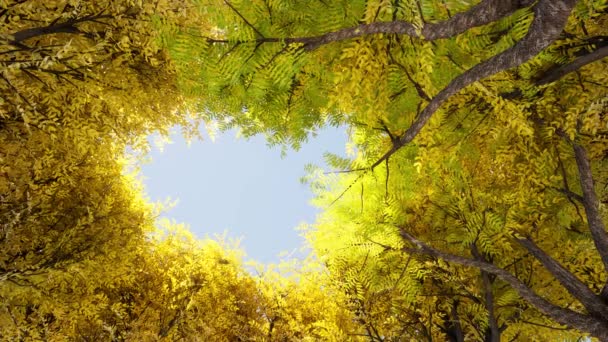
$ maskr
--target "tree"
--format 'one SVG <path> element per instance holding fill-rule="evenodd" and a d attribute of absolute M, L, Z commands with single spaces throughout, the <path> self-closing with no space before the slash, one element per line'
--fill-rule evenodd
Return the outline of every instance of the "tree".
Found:
<path fill-rule="evenodd" d="M 169 127 L 179 124 L 186 130 L 192 125 L 183 109 L 183 97 L 176 91 L 174 71 L 165 53 L 161 48 L 155 22 L 162 19 L 174 23 L 185 23 L 186 19 L 198 20 L 181 2 L 162 1 L 139 3 L 121 0 L 89 1 L 76 4 L 69 1 L 32 1 L 10 1 L 3 5 L 0 14 L 2 21 L 0 28 L 2 33 L 0 90 L 3 100 L 0 104 L 0 126 L 3 130 L 16 129 L 23 131 L 40 130 L 54 136 L 62 132 L 80 145 L 86 145 L 85 141 L 120 140 L 125 144 L 142 145 L 142 137 L 155 131 L 165 132 Z"/>
<path fill-rule="evenodd" d="M 125 147 L 145 150 L 147 134 L 154 132 L 166 133 L 172 125 L 180 125 L 189 134 L 197 125 L 196 117 L 190 115 L 186 98 L 177 90 L 173 65 L 160 45 L 159 24 L 182 27 L 202 21 L 181 1 L 134 2 L 117 0 L 75 3 L 70 1 L 14 1 L 3 4 L 0 13 L 2 32 L 0 86 L 0 144 L 4 147 L 0 153 L 0 248 L 0 338 L 10 340 L 165 340 L 206 338 L 219 341 L 279 339 L 311 335 L 337 338 L 348 323 L 349 313 L 336 305 L 318 284 L 309 282 L 301 289 L 292 281 L 279 284 L 282 279 L 276 272 L 268 272 L 265 279 L 255 278 L 246 273 L 236 251 L 211 240 L 198 241 L 178 227 L 168 227 L 163 235 L 154 228 L 155 211 L 143 199 L 136 181 L 126 173 Z M 288 307 L 274 308 L 276 300 L 288 302 Z M 267 321 L 272 314 L 277 323 Z"/>
<path fill-rule="evenodd" d="M 259 331 L 266 332 L 255 339 L 263 341 L 320 340 L 328 341 L 359 340 L 359 328 L 353 321 L 352 313 L 347 309 L 345 304 L 346 298 L 335 285 L 327 271 L 313 256 L 300 261 L 293 260 L 281 262 L 277 265 L 257 265 L 256 270 L 257 275 L 255 278 L 260 296 L 258 307 L 261 319 Z"/>
<path fill-rule="evenodd" d="M 502 316 L 503 323 L 494 320 L 493 295 L 515 291 L 524 299 L 526 310 L 533 308 L 560 324 L 607 340 L 606 305 L 600 291 L 606 282 L 602 258 L 607 240 L 599 200 L 604 197 L 602 188 L 592 185 L 605 183 L 606 130 L 605 126 L 606 90 L 605 57 L 608 53 L 605 41 L 606 1 L 496 1 L 446 3 L 441 1 L 384 2 L 366 1 L 299 4 L 256 2 L 246 7 L 237 2 L 199 2 L 205 10 L 207 28 L 185 31 L 170 43 L 184 89 L 200 96 L 200 109 L 228 126 L 240 126 L 247 134 L 270 133 L 272 142 L 286 141 L 297 146 L 311 129 L 328 122 L 352 125 L 361 155 L 354 164 L 339 163 L 351 171 L 361 170 L 361 183 L 385 163 L 384 176 L 418 184 L 416 202 L 389 196 L 386 206 L 395 217 L 376 217 L 376 224 L 389 224 L 384 229 L 399 233 L 398 243 L 389 247 L 410 254 L 429 257 L 479 269 L 477 296 L 489 311 L 485 323 L 493 340 L 499 338 L 504 320 L 521 321 L 515 313 Z M 510 268 L 518 258 L 544 282 L 555 279 L 560 285 L 551 284 L 545 299 L 537 294 L 541 285 L 525 282 Z M 402 172 L 397 152 L 410 143 L 415 150 L 408 163 L 415 163 L 421 176 Z M 452 214 L 444 224 L 430 220 L 434 202 Z M 576 238 L 554 230 L 569 225 L 589 229 Z M 362 215 L 352 211 L 341 223 L 355 221 Z M 569 246 L 578 257 L 573 258 L 557 246 Z M 365 201 L 382 202 L 383 198 L 358 195 Z M 191 49 L 196 49 L 195 59 L 182 53 Z M 349 185 L 344 196 L 352 195 L 356 187 Z M 578 270 L 585 265 L 589 274 L 581 275 Z M 386 193 L 403 193 L 392 189 L 390 181 Z M 340 204 L 340 191 L 332 197 Z M 447 238 L 462 237 L 454 243 Z M 436 234 L 444 238 L 435 243 Z"/>
<path fill-rule="evenodd" d="M 140 250 L 138 263 L 132 265 L 131 274 L 133 281 L 122 286 L 106 288 L 108 297 L 121 304 L 121 312 L 117 313 L 113 324 L 115 336 L 127 340 L 190 340 L 203 338 L 219 341 L 244 340 L 260 334 L 254 323 L 261 320 L 258 313 L 259 303 L 255 280 L 245 272 L 240 259 L 240 251 L 222 242 L 209 239 L 197 240 L 181 225 L 164 224 L 155 233 L 153 238 Z"/>
<path fill-rule="evenodd" d="M 334 190 L 322 193 L 324 206 L 338 198 L 346 186 L 356 184 L 327 209 L 308 237 L 320 257 L 351 300 L 350 306 L 372 340 L 390 339 L 439 340 L 461 341 L 466 340 L 557 339 L 574 338 L 580 333 L 560 327 L 519 296 L 508 283 L 490 273 L 462 266 L 452 260 L 420 255 L 401 235 L 401 226 L 404 233 L 426 242 L 437 250 L 450 252 L 504 267 L 532 289 L 562 306 L 581 307 L 529 253 L 517 246 L 511 235 L 515 225 L 520 229 L 533 224 L 552 236 L 551 241 L 537 229 L 534 239 L 547 243 L 551 252 L 561 251 L 558 246 L 567 242 L 569 248 L 560 255 L 577 275 L 596 288 L 602 273 L 590 240 L 556 224 L 563 232 L 558 235 L 552 221 L 578 219 L 574 208 L 560 194 L 550 194 L 551 200 L 559 200 L 549 209 L 539 210 L 537 203 L 526 201 L 537 196 L 537 191 L 526 189 L 529 196 L 521 209 L 512 204 L 520 200 L 510 186 L 501 187 L 495 182 L 484 189 L 479 182 L 484 177 L 464 176 L 457 156 L 425 163 L 418 173 L 415 165 L 420 148 L 408 147 L 405 155 L 396 155 L 391 159 L 388 179 L 384 166 L 356 181 L 357 175 L 327 178 Z M 484 162 L 474 160 L 471 166 L 478 175 Z M 505 168 L 498 178 L 510 174 L 509 168 Z M 503 194 L 505 204 L 496 201 Z M 463 146 L 470 155 L 471 146 Z M 538 214 L 544 216 L 539 226 Z M 512 181 L 521 181 L 514 174 Z"/>
<path fill-rule="evenodd" d="M 608 136 L 606 109 L 607 4 L 605 0 L 356 1 L 157 1 L 153 3 L 121 0 L 87 2 L 10 1 L 1 5 L 0 88 L 0 246 L 0 286 L 2 339 L 160 340 L 207 338 L 215 340 L 350 339 L 478 340 L 523 339 L 565 339 L 584 334 L 608 341 L 608 237 L 606 231 Z M 142 199 L 133 180 L 124 175 L 124 148 L 146 149 L 145 135 L 179 125 L 192 133 L 200 119 L 215 120 L 224 128 L 239 127 L 248 135 L 266 133 L 271 143 L 287 143 L 297 147 L 314 129 L 326 124 L 349 124 L 357 152 L 352 161 L 329 156 L 334 166 L 344 171 L 334 178 L 321 175 L 314 181 L 326 211 L 308 238 L 331 274 L 308 270 L 266 271 L 258 278 L 248 275 L 233 252 L 217 242 L 199 242 L 177 229 L 162 237 L 152 235 L 154 213 Z"/>
<path fill-rule="evenodd" d="M 0 142 L 4 148 L 0 155 L 0 187 L 3 191 L 1 209 L 5 249 L 4 272 L 9 275 L 40 263 L 59 262 L 55 254 L 67 244 L 80 251 L 96 245 L 89 237 L 101 236 L 90 226 L 97 217 L 115 221 L 104 208 L 112 208 L 124 198 L 122 191 L 114 198 L 114 183 L 124 184 L 120 174 L 123 165 L 114 161 L 121 158 L 126 147 L 145 148 L 146 135 L 154 131 L 164 132 L 172 125 L 181 124 L 186 130 L 190 125 L 186 114 L 176 110 L 186 105 L 176 88 L 173 69 L 160 47 L 152 19 L 163 16 L 178 22 L 188 14 L 177 3 L 163 2 L 139 5 L 126 1 L 87 2 L 78 5 L 68 1 L 8 1 L 0 11 L 2 39 L 0 66 Z M 16 259 L 28 260 L 25 265 L 15 266 Z M 62 262 L 75 256 L 68 253 L 60 257 Z"/>
<path fill-rule="evenodd" d="M 406 300 L 411 327 L 424 325 L 430 337 L 434 333 L 455 336 L 454 340 L 466 339 L 475 323 L 481 324 L 477 338 L 539 338 L 537 325 L 563 329 L 548 323 L 541 313 L 555 322 L 605 339 L 606 323 L 601 313 L 605 305 L 606 272 L 602 260 L 606 218 L 602 203 L 606 202 L 606 128 L 601 125 L 606 106 L 596 99 L 606 93 L 600 88 L 583 100 L 579 89 L 569 89 L 564 84 L 558 97 L 532 105 L 520 103 L 521 99 L 510 100 L 508 104 L 531 111 L 532 126 L 526 132 L 500 121 L 500 115 L 516 117 L 515 111 L 504 105 L 493 110 L 480 104 L 482 110 L 452 115 L 467 115 L 472 121 L 442 122 L 438 132 L 420 136 L 416 143 L 376 168 L 358 175 L 343 175 L 331 192 L 322 192 L 324 204 L 330 206 L 311 239 L 339 279 L 346 279 L 347 291 L 362 290 L 366 300 L 360 306 L 382 306 L 372 296 L 388 292 L 389 307 L 399 306 L 399 301 Z M 385 149 L 384 138 L 374 132 L 386 129 L 378 126 L 378 130 L 360 129 L 354 134 L 362 151 L 354 167 L 370 165 Z M 553 119 L 574 122 L 573 140 L 560 128 L 551 127 L 547 122 L 553 114 Z M 592 69 L 579 74 L 581 82 L 595 82 Z M 473 320 L 459 328 L 457 336 L 449 322 Z M 430 307 L 421 313 L 410 308 L 430 301 Z M 348 164 L 334 157 L 335 166 Z M 581 105 L 585 113 L 570 107 Z M 397 326 L 396 330 L 403 333 L 404 326 Z M 457 303 L 459 310 L 449 311 Z M 324 190 L 323 176 L 319 187 Z"/>
<path fill-rule="evenodd" d="M 602 58 L 607 52 L 601 32 L 576 32 L 574 21 L 585 22 L 590 15 L 597 18 L 605 2 L 579 3 L 576 18 L 566 30 L 572 34 L 561 34 L 576 1 L 502 1 L 486 0 L 478 3 L 462 2 L 446 5 L 440 1 L 404 2 L 348 1 L 294 3 L 258 1 L 249 6 L 228 1 L 197 1 L 205 17 L 206 26 L 183 31 L 167 40 L 181 77 L 182 88 L 199 96 L 201 110 L 228 127 L 238 126 L 248 134 L 263 132 L 271 134 L 271 142 L 287 142 L 297 145 L 310 131 L 326 122 L 374 125 L 385 120 L 395 134 L 395 150 L 413 139 L 431 117 L 447 100 L 467 86 L 487 77 L 517 66 L 540 54 L 534 62 L 526 64 L 526 74 L 520 76 L 524 84 L 546 83 L 564 72 Z M 568 65 L 568 59 L 576 50 L 582 57 Z M 548 70 L 552 63 L 568 66 Z M 504 89 L 490 89 L 502 94 Z M 552 42 L 554 49 L 545 50 Z M 577 42 L 566 43 L 567 38 Z"/>
<path fill-rule="evenodd" d="M 95 321 L 98 307 L 108 301 L 96 291 L 104 280 L 112 279 L 119 283 L 126 275 L 129 268 L 120 251 L 134 250 L 145 241 L 145 235 L 152 230 L 153 211 L 139 196 L 140 189 L 135 186 L 133 179 L 123 175 L 122 150 L 100 145 L 85 155 L 80 154 L 68 139 L 52 139 L 46 134 L 35 131 L 30 133 L 27 140 L 19 139 L 11 140 L 5 130 L 0 136 L 3 149 L 2 158 L 10 163 L 2 169 L 0 218 L 2 235 L 0 239 L 0 323 L 3 327 L 0 338 L 10 340 L 64 339 L 73 336 L 65 330 L 80 327 L 76 322 Z"/>
<path fill-rule="evenodd" d="M 246 272 L 241 260 L 240 251 L 223 243 L 222 238 L 197 240 L 180 225 L 166 224 L 153 232 L 151 240 L 134 239 L 130 236 L 124 237 L 121 246 L 107 245 L 109 252 L 105 255 L 72 265 L 62 270 L 52 270 L 37 278 L 36 287 L 6 282 L 0 283 L 4 311 L 0 312 L 0 320 L 3 324 L 2 339 L 36 339 L 59 340 L 68 339 L 125 341 L 190 340 L 207 339 L 217 341 L 251 340 L 256 341 L 276 341 L 299 339 L 343 340 L 354 326 L 351 322 L 349 311 L 340 306 L 340 294 L 332 291 L 323 273 L 318 270 L 299 271 L 289 264 L 291 278 L 272 269 L 266 269 L 263 275 L 253 276 Z"/>
<path fill-rule="evenodd" d="M 129 145 L 138 149 L 145 149 L 146 135 L 154 131 L 163 132 L 176 123 L 191 128 L 186 113 L 176 111 L 186 106 L 175 85 L 173 69 L 159 45 L 153 19 L 164 18 L 178 22 L 188 17 L 186 10 L 177 3 L 163 2 L 138 4 L 128 1 L 4 1 L 0 6 L 0 145 L 0 225 L 1 229 L 0 284 L 2 295 L 2 339 L 44 338 L 48 325 L 73 322 L 63 316 L 77 315 L 71 301 L 90 309 L 101 299 L 85 290 L 82 297 L 65 295 L 66 284 L 84 284 L 75 274 L 96 274 L 101 264 L 117 263 L 117 251 L 131 248 L 144 241 L 152 221 L 152 212 L 137 194 L 139 190 L 128 177 L 123 176 L 125 148 Z M 91 282 L 86 284 L 87 290 L 100 284 Z M 116 272 L 125 271 L 117 266 Z"/>

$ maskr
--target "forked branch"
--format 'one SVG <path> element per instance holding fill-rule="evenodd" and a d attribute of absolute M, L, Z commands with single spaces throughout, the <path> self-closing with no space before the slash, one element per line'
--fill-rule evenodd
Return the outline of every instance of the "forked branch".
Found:
<path fill-rule="evenodd" d="M 517 239 L 518 243 L 521 245 L 551 273 L 570 294 L 582 303 L 589 312 L 608 320 L 608 308 L 599 297 L 574 275 L 553 258 L 540 248 L 531 240 L 527 238 Z"/>
<path fill-rule="evenodd" d="M 473 67 L 452 80 L 445 88 L 438 93 L 424 109 L 395 145 L 370 167 L 375 168 L 406 144 L 414 139 L 432 116 L 451 96 L 457 93 L 467 86 L 482 79 L 522 64 L 535 56 L 557 39 L 562 31 L 577 0 L 539 0 L 534 7 L 534 19 L 526 36 L 512 47 L 501 53 Z"/>
<path fill-rule="evenodd" d="M 560 324 L 583 331 L 589 332 L 593 335 L 601 340 L 608 340 L 608 333 L 605 320 L 589 315 L 582 314 L 572 310 L 555 305 L 537 294 L 527 285 L 509 272 L 491 263 L 483 261 L 468 258 L 441 251 L 430 246 L 419 240 L 410 234 L 404 227 L 400 227 L 400 232 L 403 239 L 415 246 L 415 248 L 407 247 L 403 249 L 407 253 L 427 255 L 465 266 L 476 268 L 496 276 L 510 285 L 513 289 L 517 291 L 522 298 L 546 315 Z"/>

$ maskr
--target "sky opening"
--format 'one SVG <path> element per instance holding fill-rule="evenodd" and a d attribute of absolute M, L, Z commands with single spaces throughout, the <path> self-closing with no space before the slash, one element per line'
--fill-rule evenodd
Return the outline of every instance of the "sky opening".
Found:
<path fill-rule="evenodd" d="M 200 238 L 226 232 L 230 238 L 241 238 L 240 247 L 244 249 L 248 257 L 263 263 L 278 262 L 280 252 L 295 253 L 303 244 L 303 240 L 295 229 L 302 223 L 313 223 L 318 210 L 309 204 L 312 194 L 307 185 L 300 183 L 300 178 L 306 174 L 304 168 L 307 163 L 325 167 L 323 153 L 328 152 L 344 156 L 347 137 L 345 129 L 329 127 L 319 132 L 317 136 L 309 139 L 299 151 L 290 150 L 282 157 L 280 147 L 268 147 L 263 136 L 256 136 L 250 139 L 238 138 L 235 130 L 218 134 L 213 143 L 210 139 L 194 140 L 189 147 L 180 134 L 174 134 L 171 138 L 173 142 L 164 146 L 163 151 L 154 147 L 150 153 L 151 162 L 142 165 L 141 172 L 147 194 L 153 202 L 177 199 L 177 204 L 162 216 L 189 225 L 191 231 Z"/>

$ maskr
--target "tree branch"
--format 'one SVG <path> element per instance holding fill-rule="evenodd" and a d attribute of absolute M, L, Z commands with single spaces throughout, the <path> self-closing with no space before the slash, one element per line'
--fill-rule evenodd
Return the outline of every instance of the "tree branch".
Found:
<path fill-rule="evenodd" d="M 572 201 L 575 200 L 581 203 L 583 203 L 583 197 L 580 195 L 570 190 L 565 188 L 561 188 L 553 187 L 553 189 L 565 195 L 569 200 L 572 204 L 576 206 L 576 205 L 577 204 Z"/>
<path fill-rule="evenodd" d="M 248 42 L 260 42 L 265 43 L 270 42 L 301 43 L 305 45 L 306 50 L 311 51 L 327 44 L 375 34 L 402 34 L 427 40 L 433 40 L 453 37 L 472 28 L 489 24 L 509 15 L 519 9 L 530 6 L 534 1 L 530 0 L 485 0 L 465 12 L 459 13 L 444 21 L 436 23 L 426 24 L 419 31 L 415 25 L 405 21 L 399 20 L 387 22 L 375 22 L 342 29 L 317 36 L 282 38 L 264 36 L 233 7 L 227 0 L 223 1 L 240 16 L 248 26 L 252 28 L 260 38 Z M 229 43 L 230 40 L 206 38 L 209 43 Z"/>
<path fill-rule="evenodd" d="M 464 333 L 460 322 L 460 318 L 458 312 L 458 304 L 459 304 L 458 300 L 454 300 L 451 309 L 450 315 L 446 315 L 446 320 L 447 326 L 445 329 L 446 334 L 451 342 L 465 342 Z M 448 317 L 452 319 L 448 321 Z"/>
<path fill-rule="evenodd" d="M 439 92 L 419 115 L 399 140 L 399 144 L 395 145 L 370 167 L 373 169 L 396 152 L 402 146 L 412 141 L 440 106 L 452 96 L 467 86 L 484 78 L 519 65 L 534 57 L 559 37 L 577 0 L 539 0 L 534 7 L 534 19 L 526 36 L 512 47 L 501 53 L 473 67 L 452 80 L 449 85 Z"/>
<path fill-rule="evenodd" d="M 605 269 L 608 273 L 608 235 L 606 229 L 599 212 L 599 203 L 594 188 L 594 182 L 589 159 L 585 148 L 580 144 L 576 142 L 572 142 L 577 166 L 579 173 L 580 182 L 583 194 L 582 199 L 589 227 L 596 249 L 600 255 Z"/>
<path fill-rule="evenodd" d="M 605 322 L 594 317 L 582 314 L 569 309 L 563 308 L 555 305 L 538 295 L 529 287 L 520 280 L 507 271 L 490 263 L 471 259 L 448 253 L 435 249 L 418 240 L 410 234 L 402 227 L 400 227 L 401 236 L 407 241 L 414 244 L 417 248 L 404 248 L 404 252 L 428 255 L 465 266 L 479 269 L 495 275 L 507 283 L 518 292 L 521 297 L 535 307 L 540 311 L 560 324 L 583 331 L 588 332 L 601 339 L 608 338 Z"/>
<path fill-rule="evenodd" d="M 98 15 L 96 16 L 87 16 L 77 19 L 70 20 L 60 24 L 53 24 L 42 27 L 37 27 L 26 29 L 16 32 L 11 35 L 13 39 L 9 42 L 14 45 L 31 38 L 44 35 L 60 33 L 83 33 L 75 25 L 82 22 L 93 21 L 100 19 L 112 18 L 112 15 Z"/>
<path fill-rule="evenodd" d="M 578 205 L 575 200 L 582 204 L 583 202 L 583 197 L 572 191 L 570 189 L 568 181 L 567 173 L 560 155 L 559 150 L 556 145 L 555 149 L 558 163 L 558 167 L 560 170 L 564 187 L 563 189 L 559 188 L 556 188 L 557 191 L 564 194 L 567 198 L 569 202 L 573 205 L 582 223 L 584 220 L 582 216 Z"/>
<path fill-rule="evenodd" d="M 599 297 L 575 276 L 554 259 L 537 246 L 532 240 L 525 238 L 516 240 L 521 245 L 545 267 L 560 283 L 573 297 L 580 301 L 589 312 L 595 315 L 600 316 L 608 320 L 608 308 Z"/>
<path fill-rule="evenodd" d="M 570 63 L 548 71 L 535 83 L 538 85 L 542 85 L 554 82 L 558 80 L 569 73 L 573 72 L 577 70 L 586 65 L 602 59 L 608 56 L 608 46 L 605 46 L 590 53 L 576 59 Z"/>
<path fill-rule="evenodd" d="M 330 43 L 368 35 L 383 33 L 390 34 L 402 34 L 427 40 L 433 40 L 452 37 L 472 28 L 488 24 L 507 16 L 519 9 L 530 5 L 533 1 L 527 0 L 485 0 L 465 12 L 456 14 L 448 20 L 437 23 L 425 24 L 419 32 L 413 24 L 404 21 L 376 22 L 368 24 L 363 24 L 356 27 L 347 28 L 315 37 L 303 38 L 301 42 L 306 44 L 306 50 L 313 50 L 323 45 Z"/>
<path fill-rule="evenodd" d="M 266 37 L 242 15 L 229 1 L 225 0 L 224 1 L 224 3 L 232 9 L 247 25 L 253 29 L 253 30 L 259 37 L 264 38 Z"/>

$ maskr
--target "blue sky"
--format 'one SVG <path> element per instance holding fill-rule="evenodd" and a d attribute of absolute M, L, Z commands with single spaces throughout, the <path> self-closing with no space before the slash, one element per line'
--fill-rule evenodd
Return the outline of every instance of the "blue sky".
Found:
<path fill-rule="evenodd" d="M 234 130 L 218 135 L 213 143 L 210 139 L 193 141 L 189 147 L 178 133 L 172 137 L 173 143 L 164 146 L 162 153 L 157 147 L 150 153 L 151 161 L 141 167 L 147 194 L 152 201 L 163 201 L 169 197 L 178 201 L 177 205 L 163 215 L 180 223 L 187 223 L 198 238 L 227 231 L 229 237 L 242 237 L 240 246 L 246 251 L 248 257 L 264 263 L 279 261 L 278 254 L 283 251 L 292 252 L 301 247 L 304 241 L 294 229 L 303 222 L 313 223 L 318 209 L 309 205 L 312 194 L 306 185 L 300 183 L 300 177 L 305 176 L 305 164 L 323 165 L 323 153 L 328 152 L 343 155 L 347 138 L 344 129 L 326 128 L 297 151 L 290 150 L 283 158 L 279 147 L 269 148 L 263 137 L 257 136 L 248 140 L 237 138 Z"/>

